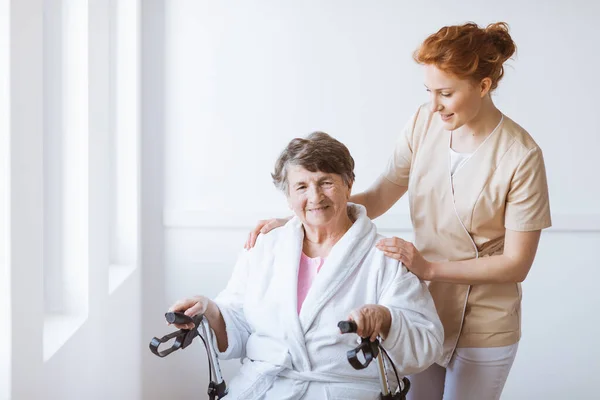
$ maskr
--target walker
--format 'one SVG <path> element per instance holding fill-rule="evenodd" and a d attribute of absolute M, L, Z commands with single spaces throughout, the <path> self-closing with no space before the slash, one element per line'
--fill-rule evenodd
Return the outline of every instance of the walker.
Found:
<path fill-rule="evenodd" d="M 190 330 L 186 329 L 181 329 L 159 339 L 154 337 L 149 345 L 151 351 L 160 358 L 165 357 L 177 350 L 184 349 L 191 344 L 196 336 L 200 337 L 205 347 L 209 364 L 209 381 L 208 392 L 209 400 L 219 400 L 226 396 L 228 392 L 226 383 L 222 376 L 218 359 L 214 349 L 212 332 L 208 321 L 201 315 L 191 317 L 179 312 L 169 312 L 165 314 L 167 322 L 174 324 L 185 324 L 194 323 L 194 328 Z M 381 347 L 378 338 L 373 343 L 367 338 L 361 338 L 361 344 L 354 349 L 347 352 L 347 358 L 352 367 L 358 370 L 367 368 L 373 359 L 377 360 L 381 389 L 380 400 L 405 400 L 410 386 L 409 380 L 405 377 L 400 381 L 396 368 L 386 351 Z M 390 393 L 386 370 L 386 364 L 382 356 L 385 355 L 392 366 L 399 386 L 395 392 Z M 338 323 L 339 330 L 344 334 L 356 332 L 358 326 L 352 321 L 342 321 Z M 171 347 L 159 352 L 159 346 L 173 340 Z"/>

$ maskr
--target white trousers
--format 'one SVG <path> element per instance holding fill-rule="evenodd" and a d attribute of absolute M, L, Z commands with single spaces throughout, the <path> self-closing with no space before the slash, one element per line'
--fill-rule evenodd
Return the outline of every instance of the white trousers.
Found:
<path fill-rule="evenodd" d="M 435 363 L 423 372 L 410 376 L 411 388 L 407 396 L 408 400 L 499 400 L 500 396 L 516 355 L 519 343 L 509 346 L 489 348 L 457 348 L 446 369 Z"/>

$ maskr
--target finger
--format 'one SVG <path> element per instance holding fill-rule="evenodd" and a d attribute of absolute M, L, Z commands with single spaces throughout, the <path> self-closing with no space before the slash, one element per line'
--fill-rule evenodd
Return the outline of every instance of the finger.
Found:
<path fill-rule="evenodd" d="M 370 341 L 373 342 L 377 339 L 378 334 L 378 330 L 374 329 L 370 337 Z"/>
<path fill-rule="evenodd" d="M 386 256 L 394 259 L 397 260 L 406 265 L 411 265 L 410 261 L 410 257 L 404 252 L 390 252 L 384 251 L 384 255 L 386 255 Z"/>
<path fill-rule="evenodd" d="M 249 233 L 246 245 L 246 249 L 251 249 L 254 245 L 256 241 L 259 231 L 259 226 Z"/>
<path fill-rule="evenodd" d="M 404 242 L 405 241 L 400 238 L 396 237 L 392 237 L 388 238 L 385 238 L 378 241 L 377 244 L 388 246 L 399 246 L 403 244 Z"/>
<path fill-rule="evenodd" d="M 270 221 L 265 223 L 260 231 L 260 233 L 265 234 L 276 228 L 277 222 L 276 220 L 270 220 Z"/>
<path fill-rule="evenodd" d="M 385 252 L 396 253 L 401 253 L 402 249 L 400 247 L 396 246 L 387 246 L 381 245 L 383 246 L 377 246 L 378 249 Z"/>
<path fill-rule="evenodd" d="M 380 334 L 381 329 L 381 325 L 380 321 L 378 317 L 373 317 L 378 319 L 375 322 L 373 329 L 373 331 L 370 338 L 371 342 L 374 342 Z"/>
<path fill-rule="evenodd" d="M 256 242 L 258 236 L 261 232 L 262 227 L 263 228 L 267 221 L 265 220 L 259 220 L 257 224 L 254 229 L 250 232 L 246 249 L 250 249 L 253 248 Z"/>
<path fill-rule="evenodd" d="M 404 263 L 404 262 L 402 259 L 402 255 L 398 253 L 393 253 L 384 251 L 384 255 L 388 256 L 387 257 L 395 259 Z"/>
<path fill-rule="evenodd" d="M 190 299 L 183 299 L 185 300 L 180 300 L 174 303 L 168 310 L 170 312 L 184 311 L 195 304 L 198 300 Z"/>
<path fill-rule="evenodd" d="M 365 323 L 366 327 L 365 328 L 363 337 L 367 337 L 370 341 L 374 341 L 373 340 L 372 338 L 374 334 L 376 338 L 376 331 L 375 331 L 372 319 L 372 315 L 371 314 L 368 318 L 364 318 L 369 321 Z"/>
<path fill-rule="evenodd" d="M 359 316 L 360 324 L 360 331 L 359 336 L 364 338 L 365 337 L 369 337 L 371 334 L 372 326 L 371 322 L 372 322 L 369 314 L 367 309 L 364 307 L 360 308 L 362 309 L 357 310 L 356 314 Z"/>
<path fill-rule="evenodd" d="M 205 311 L 205 306 L 204 302 L 199 301 L 189 308 L 184 312 L 186 316 L 192 317 L 199 314 L 203 314 Z"/>
<path fill-rule="evenodd" d="M 360 337 L 362 333 L 362 324 L 361 317 L 358 311 L 357 310 L 353 310 L 350 314 L 348 318 L 350 320 L 355 322 L 357 326 L 357 332 L 356 332 Z"/>
<path fill-rule="evenodd" d="M 395 244 L 396 243 L 395 238 L 385 238 L 380 240 L 375 244 L 378 246 L 391 246 Z"/>
<path fill-rule="evenodd" d="M 258 235 L 256 231 L 252 231 L 254 232 L 251 232 L 248 245 L 248 249 L 250 249 L 254 247 Z"/>
<path fill-rule="evenodd" d="M 400 249 L 409 249 L 410 247 L 410 243 L 402 241 L 401 239 L 397 239 L 397 240 L 389 242 L 382 242 L 377 244 L 378 247 L 396 247 Z"/>

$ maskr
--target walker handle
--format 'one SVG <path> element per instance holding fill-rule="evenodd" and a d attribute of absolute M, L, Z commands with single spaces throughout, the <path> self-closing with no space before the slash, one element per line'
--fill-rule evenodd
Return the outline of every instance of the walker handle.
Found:
<path fill-rule="evenodd" d="M 192 323 L 194 322 L 192 318 L 181 312 L 168 312 L 164 315 L 168 323 L 173 324 L 187 324 Z"/>
<path fill-rule="evenodd" d="M 337 324 L 342 334 L 349 333 L 356 333 L 357 331 L 357 324 L 353 321 L 347 320 L 349 321 L 341 321 Z"/>
<path fill-rule="evenodd" d="M 347 358 L 349 362 L 354 369 L 359 370 L 366 368 L 379 354 L 379 342 L 376 338 L 372 343 L 369 338 L 361 338 L 361 344 L 354 349 L 347 352 Z M 357 324 L 353 321 L 341 321 L 338 323 L 338 327 L 342 333 L 356 333 L 357 329 Z M 365 361 L 361 362 L 358 357 L 361 352 Z"/>

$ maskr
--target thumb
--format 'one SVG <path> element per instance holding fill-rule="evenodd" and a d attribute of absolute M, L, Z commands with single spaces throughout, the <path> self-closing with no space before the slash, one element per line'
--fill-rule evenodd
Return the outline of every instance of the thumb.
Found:
<path fill-rule="evenodd" d="M 186 299 L 184 300 L 179 300 L 168 309 L 169 312 L 183 312 L 189 308 L 194 305 L 195 301 L 190 299 Z"/>
<path fill-rule="evenodd" d="M 359 334 L 359 336 L 362 332 L 362 326 L 361 322 L 360 313 L 357 311 L 359 310 L 353 310 L 350 314 L 348 318 L 350 320 L 355 322 L 357 326 L 357 334 Z"/>
<path fill-rule="evenodd" d="M 203 301 L 197 301 L 193 306 L 189 308 L 185 311 L 185 315 L 192 317 L 199 314 L 203 314 L 205 311 L 205 302 Z"/>

